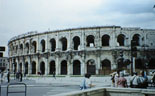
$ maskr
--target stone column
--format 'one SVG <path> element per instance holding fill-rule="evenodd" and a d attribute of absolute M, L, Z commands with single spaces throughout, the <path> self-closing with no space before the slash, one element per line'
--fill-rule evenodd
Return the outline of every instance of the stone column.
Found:
<path fill-rule="evenodd" d="M 72 43 L 71 45 L 72 42 L 71 37 L 71 33 L 69 31 L 69 36 L 68 37 L 70 38 L 66 38 L 68 43 L 67 42 L 68 46 L 67 44 L 67 50 L 71 50 Z"/>
<path fill-rule="evenodd" d="M 71 70 L 70 72 L 71 66 L 69 63 L 70 62 L 67 62 L 67 75 L 71 75 Z"/>
<path fill-rule="evenodd" d="M 48 52 L 48 46 L 49 40 L 48 39 L 48 35 L 46 33 L 45 44 L 46 44 L 45 47 L 45 52 Z"/>
<path fill-rule="evenodd" d="M 48 73 L 48 58 L 46 58 L 45 61 L 45 75 L 48 75 L 49 71 Z"/>
<path fill-rule="evenodd" d="M 81 68 L 81 75 L 84 75 L 85 74 L 87 69 L 86 68 L 85 59 L 85 55 L 84 53 L 82 57 Z"/>
<path fill-rule="evenodd" d="M 25 71 L 25 61 L 23 57 L 22 62 L 22 73 L 26 72 Z"/>
<path fill-rule="evenodd" d="M 32 65 L 30 59 L 30 57 L 28 57 L 28 75 L 32 74 Z"/>
<path fill-rule="evenodd" d="M 56 41 L 56 51 L 59 51 L 59 34 L 57 32 Z"/>
<path fill-rule="evenodd" d="M 19 62 L 18 58 L 16 58 L 17 66 L 17 73 L 19 70 Z"/>
<path fill-rule="evenodd" d="M 56 75 L 59 75 L 60 73 L 60 67 L 59 60 L 59 56 L 56 56 L 56 63 L 55 61 L 56 65 Z"/>
<path fill-rule="evenodd" d="M 85 34 L 83 30 L 81 31 L 82 33 L 80 45 L 80 47 L 81 49 L 79 50 L 84 50 L 85 46 Z"/>
<path fill-rule="evenodd" d="M 40 51 L 40 46 L 39 37 L 38 35 L 38 40 L 36 41 L 37 45 L 36 44 L 37 49 L 36 47 L 37 50 L 37 53 L 41 52 Z"/>
<path fill-rule="evenodd" d="M 39 64 L 40 66 L 39 61 L 39 57 L 38 56 L 34 59 L 36 59 L 36 75 L 39 71 L 40 73 L 40 68 Z"/>
<path fill-rule="evenodd" d="M 97 54 L 97 58 L 96 71 L 97 76 L 99 74 L 100 64 L 100 53 Z"/>

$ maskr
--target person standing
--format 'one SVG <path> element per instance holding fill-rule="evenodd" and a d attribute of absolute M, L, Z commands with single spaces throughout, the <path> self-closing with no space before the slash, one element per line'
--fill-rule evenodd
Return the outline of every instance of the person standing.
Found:
<path fill-rule="evenodd" d="M 90 79 L 91 75 L 89 74 L 85 74 L 85 78 L 83 80 L 81 86 L 80 84 L 80 88 L 81 90 L 91 88 L 95 86 L 96 85 L 93 85 L 91 80 Z"/>
<path fill-rule="evenodd" d="M 8 83 L 10 83 L 10 70 L 8 68 L 7 77 Z"/>
<path fill-rule="evenodd" d="M 152 83 L 154 86 L 155 84 L 155 70 L 153 73 L 152 79 L 151 77 Z"/>
<path fill-rule="evenodd" d="M 21 71 L 20 74 L 20 82 L 22 82 L 23 75 Z"/>
<path fill-rule="evenodd" d="M 114 75 L 115 87 L 119 86 L 117 85 L 118 79 L 120 76 L 120 70 L 117 70 L 117 73 Z"/>
<path fill-rule="evenodd" d="M 127 81 L 125 77 L 124 79 L 124 75 L 121 71 L 120 76 L 118 79 L 117 83 L 117 87 L 122 87 L 123 88 L 127 87 Z"/>
<path fill-rule="evenodd" d="M 145 75 L 144 71 L 140 71 L 140 75 L 138 79 L 138 88 L 147 88 L 148 86 L 148 81 L 147 83 L 148 79 L 146 75 Z"/>
<path fill-rule="evenodd" d="M 53 71 L 53 76 L 56 80 L 55 74 L 55 71 Z"/>
<path fill-rule="evenodd" d="M 136 71 L 130 81 L 130 87 L 133 88 L 138 88 L 138 80 L 139 76 L 138 78 L 137 73 Z"/>

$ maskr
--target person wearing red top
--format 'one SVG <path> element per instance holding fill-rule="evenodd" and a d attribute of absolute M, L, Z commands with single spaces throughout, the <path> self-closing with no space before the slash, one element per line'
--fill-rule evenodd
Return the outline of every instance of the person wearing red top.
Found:
<path fill-rule="evenodd" d="M 123 88 L 127 87 L 127 81 L 125 77 L 124 79 L 124 74 L 122 73 L 120 73 L 120 77 L 118 79 L 117 83 L 117 87 L 122 87 Z"/>

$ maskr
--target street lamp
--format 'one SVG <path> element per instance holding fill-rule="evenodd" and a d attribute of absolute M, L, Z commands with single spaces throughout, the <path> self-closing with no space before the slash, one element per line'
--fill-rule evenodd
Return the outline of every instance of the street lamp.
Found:
<path fill-rule="evenodd" d="M 123 50 L 120 50 L 120 52 L 118 62 L 118 67 L 121 71 L 122 67 L 124 67 L 124 61 L 123 54 Z"/>
<path fill-rule="evenodd" d="M 137 42 L 135 40 L 131 40 L 131 74 L 132 76 L 134 71 L 135 73 L 135 59 L 137 56 L 137 49 L 136 45 L 137 47 Z"/>

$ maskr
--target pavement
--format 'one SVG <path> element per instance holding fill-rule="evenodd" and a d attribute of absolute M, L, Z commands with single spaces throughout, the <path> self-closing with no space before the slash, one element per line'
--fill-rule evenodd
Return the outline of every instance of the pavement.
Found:
<path fill-rule="evenodd" d="M 28 89 L 28 94 L 30 94 L 26 96 L 35 96 L 34 94 L 34 89 L 35 91 L 38 87 L 38 90 L 41 90 L 39 94 L 39 91 L 38 94 L 36 96 L 47 96 L 54 95 L 62 93 L 75 91 L 79 90 L 79 86 L 81 83 L 84 77 L 68 77 L 70 76 L 62 77 L 57 77 L 55 78 L 51 76 L 52 77 L 46 76 L 47 77 L 42 76 L 44 77 L 40 76 L 42 77 L 35 77 L 23 78 L 23 81 L 21 82 L 18 81 L 20 80 L 14 80 L 16 79 L 12 78 L 11 77 L 10 84 L 15 83 L 25 83 L 27 85 Z M 108 77 L 93 77 L 89 78 L 91 79 L 93 84 L 94 84 L 96 88 L 99 87 L 110 87 L 111 85 L 111 78 L 110 76 Z M 6 91 L 6 89 L 9 83 L 8 84 L 6 79 L 2 84 L 1 82 L 1 86 L 3 90 L 2 90 L 3 92 L 2 93 L 4 93 L 5 90 Z M 130 78 L 131 77 L 126 77 L 126 78 L 129 84 Z M 2 95 L 6 96 L 6 93 Z M 17 95 L 16 95 L 14 96 L 19 96 Z M 153 89 L 155 89 L 154 87 Z"/>
<path fill-rule="evenodd" d="M 37 87 L 42 86 L 49 86 L 54 84 L 55 85 L 63 85 L 61 86 L 68 85 L 80 85 L 83 79 L 83 77 L 55 77 L 57 78 L 49 77 L 31 77 L 27 78 L 23 78 L 22 82 L 18 81 L 20 80 L 16 80 L 13 78 L 11 78 L 10 83 L 24 83 L 28 86 L 39 86 Z M 105 78 L 101 77 L 91 77 L 91 79 L 94 85 L 98 86 L 96 87 L 110 86 L 111 82 L 110 77 L 103 77 Z M 2 87 L 6 87 L 8 85 L 7 80 L 6 80 L 2 82 L 1 85 Z"/>

